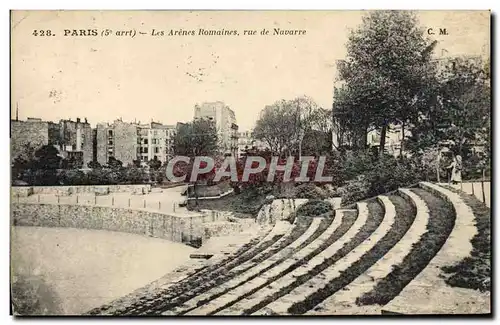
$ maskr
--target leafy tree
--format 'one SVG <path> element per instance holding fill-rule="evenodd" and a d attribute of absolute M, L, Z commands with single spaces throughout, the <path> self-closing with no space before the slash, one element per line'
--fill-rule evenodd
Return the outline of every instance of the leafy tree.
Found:
<path fill-rule="evenodd" d="M 299 147 L 305 134 L 313 129 L 322 130 L 329 128 L 328 124 L 332 119 L 324 117 L 328 115 L 328 111 L 322 109 L 310 98 L 306 96 L 302 96 L 291 100 L 280 100 L 271 105 L 265 107 L 261 112 L 261 116 L 257 122 L 252 135 L 255 138 L 262 141 L 267 144 L 271 151 L 280 156 L 288 156 L 299 151 Z"/>
<path fill-rule="evenodd" d="M 92 160 L 94 161 L 90 161 L 87 165 L 88 168 L 95 169 L 101 169 L 102 167 L 100 163 L 96 161 Z"/>
<path fill-rule="evenodd" d="M 218 140 L 216 128 L 214 122 L 206 119 L 198 119 L 192 122 L 184 124 L 180 126 L 178 131 L 175 136 L 174 141 L 174 152 L 176 155 L 192 157 L 199 156 L 208 156 L 216 154 L 218 151 Z"/>
<path fill-rule="evenodd" d="M 35 160 L 33 165 L 34 169 L 39 170 L 55 170 L 59 168 L 62 159 L 59 155 L 58 150 L 54 146 L 50 145 L 45 145 L 35 151 L 34 156 Z"/>
<path fill-rule="evenodd" d="M 366 143 L 366 133 L 368 129 L 376 129 L 381 131 L 380 144 L 380 155 L 384 152 L 386 133 L 390 125 L 408 123 L 415 118 L 420 110 L 426 110 L 429 99 L 425 90 L 434 76 L 435 64 L 431 59 L 432 45 L 424 36 L 423 30 L 419 26 L 415 15 L 408 11 L 373 11 L 363 17 L 362 25 L 357 29 L 351 32 L 347 45 L 347 59 L 338 63 L 340 78 L 345 84 L 336 91 L 336 116 L 342 116 L 352 134 L 359 138 L 364 147 Z"/>
<path fill-rule="evenodd" d="M 199 156 L 209 156 L 213 157 L 217 155 L 219 150 L 218 143 L 218 138 L 215 123 L 212 121 L 205 119 L 197 119 L 192 122 L 181 125 L 176 133 L 174 140 L 174 153 L 179 156 L 186 156 L 191 158 L 190 164 L 180 163 L 176 164 L 174 172 L 174 175 L 179 176 L 187 173 L 187 180 L 190 181 L 192 168 L 193 170 L 194 157 Z M 197 185 L 203 178 L 208 179 L 211 175 L 201 175 L 193 182 L 196 201 L 196 205 L 198 205 Z M 206 166 L 199 165 L 203 168 Z"/>
<path fill-rule="evenodd" d="M 112 169 L 114 170 L 118 170 L 122 168 L 123 167 L 123 163 L 119 160 L 118 160 L 114 157 L 109 157 L 107 166 Z"/>
<path fill-rule="evenodd" d="M 73 157 L 62 159 L 61 164 L 61 168 L 64 169 L 78 169 L 82 167 L 83 163 L 80 159 L 76 159 L 76 158 L 72 156 Z"/>
<path fill-rule="evenodd" d="M 13 161 L 12 164 L 12 179 L 22 179 L 25 172 L 33 167 L 33 163 L 35 156 L 35 148 L 30 142 L 23 144 L 21 152 Z"/>
<path fill-rule="evenodd" d="M 148 161 L 148 164 L 150 168 L 156 170 L 160 168 L 162 164 L 160 160 L 159 161 L 156 155 L 154 158 Z"/>
<path fill-rule="evenodd" d="M 487 154 L 483 157 L 483 161 L 477 161 L 477 167 L 489 164 L 491 122 L 491 113 L 490 83 L 488 71 L 484 69 L 484 64 L 480 58 L 453 58 L 445 62 L 437 78 L 439 83 L 436 89 L 438 96 L 437 104 L 427 111 L 420 115 L 419 120 L 412 130 L 412 135 L 408 142 L 408 148 L 417 155 L 423 155 L 429 150 L 437 150 L 444 146 L 448 147 L 456 154 L 460 154 L 464 159 L 464 165 L 472 168 L 471 164 L 478 158 L 473 156 L 473 150 L 475 146 L 483 147 Z"/>

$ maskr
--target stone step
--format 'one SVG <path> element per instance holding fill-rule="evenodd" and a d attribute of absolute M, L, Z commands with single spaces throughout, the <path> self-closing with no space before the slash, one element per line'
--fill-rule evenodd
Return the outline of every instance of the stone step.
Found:
<path fill-rule="evenodd" d="M 281 315 L 288 315 L 288 309 L 294 304 L 304 300 L 315 293 L 319 289 L 324 288 L 331 281 L 341 276 L 343 271 L 347 270 L 352 264 L 358 260 L 367 252 L 377 244 L 389 231 L 392 227 L 395 221 L 395 207 L 388 197 L 384 196 L 379 196 L 378 198 L 385 208 L 385 213 L 384 218 L 376 230 L 360 245 L 334 264 L 323 271 L 316 276 L 295 288 L 286 295 L 279 298 L 260 310 L 256 311 L 253 315 L 260 315 L 268 313 L 269 311 Z"/>
<path fill-rule="evenodd" d="M 400 189 L 399 192 L 409 201 L 411 200 L 417 208 L 416 216 L 411 226 L 400 241 L 388 252 L 365 272 L 348 285 L 325 300 L 314 309 L 306 313 L 306 315 L 334 315 L 346 310 L 347 306 L 352 309 L 356 308 L 356 299 L 376 287 L 378 281 L 387 276 L 393 269 L 393 267 L 399 265 L 412 249 L 413 245 L 417 243 L 425 232 L 427 232 L 427 227 L 429 220 L 429 211 L 426 203 L 418 195 L 407 189 Z M 360 310 L 365 307 L 359 307 Z"/>
<path fill-rule="evenodd" d="M 198 296 L 185 303 L 182 307 L 181 307 L 167 314 L 176 314 L 195 308 L 198 302 L 203 300 L 208 299 L 212 296 L 230 289 L 237 287 L 236 291 L 229 292 L 211 301 L 207 304 L 200 307 L 187 314 L 189 315 L 202 314 L 207 314 L 224 305 L 226 300 L 226 296 L 240 296 L 246 291 L 246 286 L 238 287 L 242 284 L 247 282 L 248 280 L 264 270 L 270 267 L 281 259 L 284 258 L 300 246 L 310 238 L 318 228 L 322 220 L 321 218 L 314 218 L 308 229 L 297 239 L 289 245 L 274 255 L 249 270 L 209 291 Z M 338 222 L 331 223 L 336 230 Z M 331 232 L 332 225 L 327 229 Z"/>
<path fill-rule="evenodd" d="M 255 306 L 263 299 L 273 294 L 290 285 L 295 281 L 295 277 L 302 274 L 306 274 L 317 266 L 321 264 L 329 257 L 333 255 L 354 237 L 360 230 L 366 222 L 368 217 L 368 207 L 366 203 L 358 203 L 358 216 L 356 220 L 349 230 L 340 238 L 310 260 L 306 264 L 299 267 L 292 272 L 280 277 L 269 286 L 262 288 L 255 293 L 236 303 L 226 309 L 220 311 L 216 315 L 240 315 L 244 310 Z M 306 247 L 299 252 L 295 254 L 287 261 L 283 264 L 268 271 L 259 277 L 268 280 L 276 276 L 278 276 L 290 266 L 300 261 L 314 251 L 320 245 L 319 241 Z M 251 281 L 248 282 L 248 286 L 258 287 L 259 280 Z"/>
<path fill-rule="evenodd" d="M 400 294 L 382 309 L 387 312 L 410 314 L 448 314 L 491 313 L 490 298 L 489 293 L 482 294 L 477 291 L 469 289 L 452 287 L 448 286 L 440 275 L 442 267 L 456 264 L 470 255 L 473 247 L 470 241 L 477 234 L 477 229 L 474 225 L 474 216 L 471 208 L 461 199 L 460 195 L 435 184 L 423 182 L 419 185 L 424 189 L 446 200 L 452 204 L 456 213 L 456 218 L 454 227 L 446 242 L 423 270 L 402 290 Z"/>

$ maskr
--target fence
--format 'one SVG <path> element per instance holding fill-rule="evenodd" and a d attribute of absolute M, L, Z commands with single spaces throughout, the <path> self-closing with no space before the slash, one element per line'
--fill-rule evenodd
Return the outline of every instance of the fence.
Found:
<path fill-rule="evenodd" d="M 137 209 L 145 209 L 150 211 L 154 211 L 172 213 L 187 213 L 187 209 L 179 206 L 179 202 L 146 198 L 142 196 L 112 194 L 103 196 L 88 194 L 81 194 L 68 196 L 66 195 L 42 194 L 33 194 L 29 196 L 25 196 L 15 193 L 12 199 L 13 203 L 26 203 L 49 204 L 74 205 L 109 207 Z"/>

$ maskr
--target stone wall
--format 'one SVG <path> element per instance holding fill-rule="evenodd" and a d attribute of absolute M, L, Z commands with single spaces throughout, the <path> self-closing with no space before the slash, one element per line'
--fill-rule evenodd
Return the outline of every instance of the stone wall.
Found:
<path fill-rule="evenodd" d="M 285 220 L 289 217 L 291 213 L 296 211 L 298 207 L 307 202 L 310 199 L 276 199 L 270 204 L 265 204 L 259 211 L 257 218 L 257 223 L 262 224 L 269 223 L 273 224 L 279 220 Z"/>
<path fill-rule="evenodd" d="M 49 143 L 49 127 L 48 122 L 38 121 L 21 121 L 11 120 L 11 159 L 14 159 L 24 152 L 24 147 L 28 144 L 32 146 L 36 150 L 40 148 L 40 147 Z"/>
<path fill-rule="evenodd" d="M 227 193 L 233 190 L 229 182 L 222 182 L 220 183 L 212 186 L 200 184 L 196 186 L 196 194 L 197 192 L 199 198 L 208 197 L 218 197 Z M 188 190 L 189 198 L 194 198 L 195 196 L 194 190 L 194 186 L 189 186 Z"/>
<path fill-rule="evenodd" d="M 33 194 L 39 194 L 68 195 L 83 193 L 103 193 L 107 192 L 112 193 L 128 192 L 133 193 L 142 193 L 146 194 L 151 192 L 151 185 L 147 184 L 127 184 L 123 185 L 107 185 L 85 186 L 44 186 L 22 187 L 11 187 L 11 191 L 14 196 L 27 196 L 26 193 Z"/>
<path fill-rule="evenodd" d="M 149 236 L 184 243 L 202 242 L 205 234 L 204 216 L 200 214 L 189 216 L 180 216 L 142 210 L 96 206 L 48 204 L 11 203 L 11 224 L 15 226 L 67 227 L 125 232 Z"/>

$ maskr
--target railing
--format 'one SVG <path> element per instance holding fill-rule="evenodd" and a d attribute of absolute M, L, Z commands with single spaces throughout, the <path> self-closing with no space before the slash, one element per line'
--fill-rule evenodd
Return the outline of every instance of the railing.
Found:
<path fill-rule="evenodd" d="M 89 194 L 82 194 L 65 196 L 49 194 L 32 194 L 34 195 L 27 196 L 13 195 L 12 200 L 13 203 L 49 204 L 74 205 L 110 207 L 136 209 L 169 213 L 188 213 L 187 209 L 179 205 L 179 202 L 165 201 L 145 198 L 140 196 L 110 195 L 105 195 L 101 196 Z"/>

